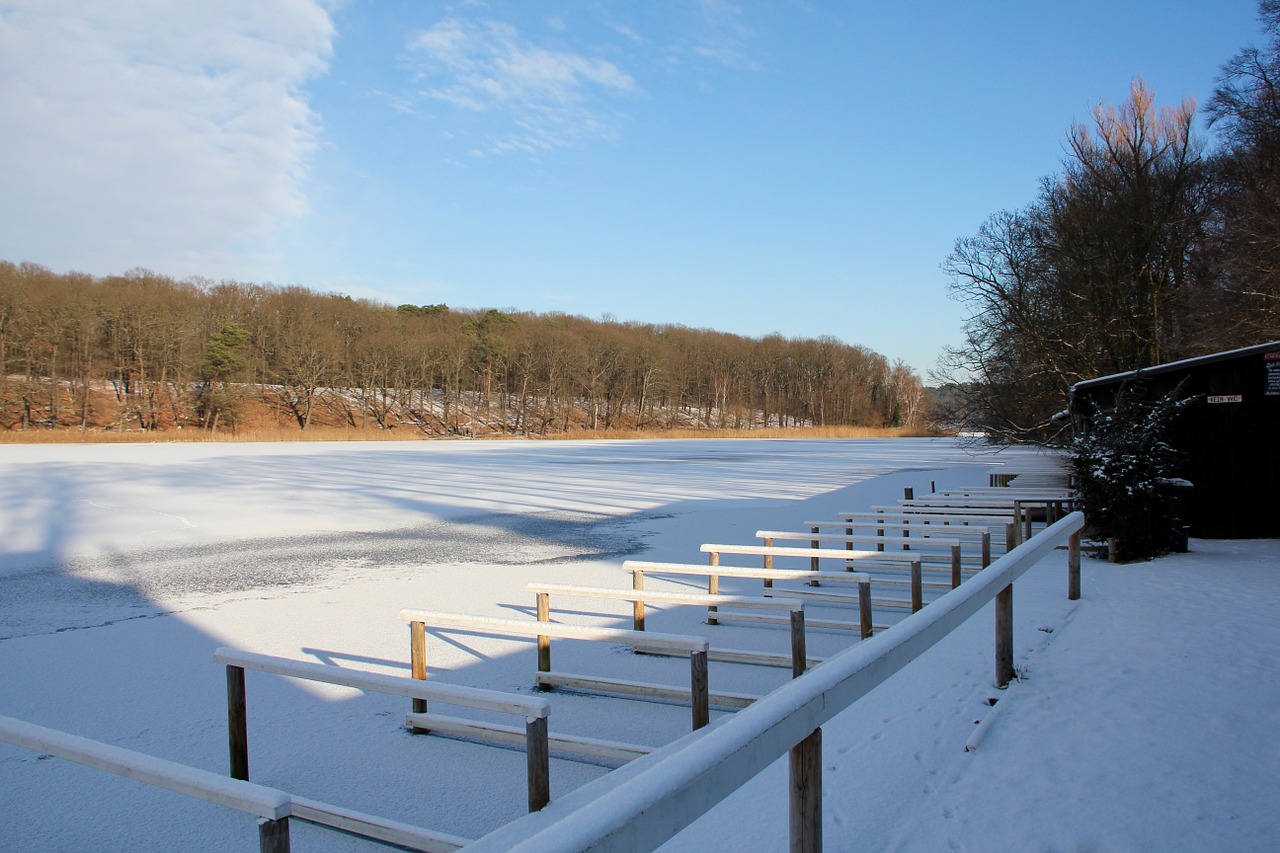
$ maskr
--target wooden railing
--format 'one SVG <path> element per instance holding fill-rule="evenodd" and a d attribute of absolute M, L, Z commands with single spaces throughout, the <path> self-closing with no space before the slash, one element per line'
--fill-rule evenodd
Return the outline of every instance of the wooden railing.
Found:
<path fill-rule="evenodd" d="M 284 791 L 233 778 L 0 715 L 0 740 L 44 754 L 55 756 L 157 787 L 257 816 L 260 853 L 290 853 L 289 818 L 300 819 L 421 853 L 452 853 L 468 843 L 468 839 L 437 832 L 290 795 Z"/>
<path fill-rule="evenodd" d="M 644 698 L 691 702 L 692 729 L 702 728 L 710 721 L 710 705 L 741 708 L 759 699 L 757 695 L 709 691 L 707 667 L 709 642 L 701 637 L 568 625 L 541 620 L 536 622 L 405 608 L 397 617 L 411 624 L 411 666 L 415 678 L 426 678 L 425 629 L 465 632 L 510 637 L 536 637 L 538 644 L 538 670 L 535 683 L 544 690 L 557 686 Z M 688 655 L 690 663 L 690 689 L 611 678 L 552 672 L 550 640 L 554 637 L 595 642 L 622 643 Z"/>
<path fill-rule="evenodd" d="M 514 821 L 467 846 L 468 853 L 578 853 L 582 851 L 629 853 L 654 850 L 783 755 L 790 752 L 791 849 L 803 853 L 822 850 L 821 791 L 821 726 L 906 666 L 993 600 L 996 604 L 996 683 L 1004 684 L 1012 677 L 1012 583 L 1062 543 L 1068 543 L 1068 597 L 1079 597 L 1079 538 L 1085 519 L 1077 511 L 1002 556 L 970 580 L 887 631 L 851 647 L 783 685 L 732 717 L 724 718 L 559 799 L 554 813 L 543 812 Z"/>
<path fill-rule="evenodd" d="M 525 737 L 529 810 L 541 809 L 549 800 L 548 717 L 551 705 L 546 700 L 469 687 L 425 682 L 411 678 L 343 669 L 339 667 L 276 657 L 227 648 L 219 648 L 214 655 L 214 661 L 225 665 L 227 670 L 230 773 L 233 778 L 247 780 L 249 776 L 249 756 L 247 730 L 247 705 L 245 693 L 245 669 L 251 669 L 277 675 L 350 687 L 368 691 L 401 696 L 424 702 L 431 700 L 459 706 L 520 716 L 526 719 Z"/>

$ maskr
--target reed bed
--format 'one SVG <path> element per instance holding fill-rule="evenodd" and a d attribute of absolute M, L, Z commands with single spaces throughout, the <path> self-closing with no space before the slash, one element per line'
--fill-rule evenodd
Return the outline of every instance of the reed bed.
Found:
<path fill-rule="evenodd" d="M 435 441 L 470 440 L 454 436 L 431 436 L 409 429 L 368 429 L 316 426 L 303 430 L 293 427 L 266 426 L 231 430 L 172 429 L 151 431 L 140 430 L 64 429 L 38 428 L 0 431 L 0 444 L 157 443 L 184 442 L 298 442 Z M 492 434 L 474 440 L 605 440 L 738 438 L 855 439 L 925 437 L 939 434 L 922 429 L 825 426 L 733 430 L 681 428 L 668 430 L 574 430 L 541 436 L 531 436 Z"/>

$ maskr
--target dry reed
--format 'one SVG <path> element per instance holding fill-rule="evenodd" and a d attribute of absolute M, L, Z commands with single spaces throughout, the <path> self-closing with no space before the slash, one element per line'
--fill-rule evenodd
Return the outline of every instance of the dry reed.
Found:
<path fill-rule="evenodd" d="M 344 442 L 377 441 L 458 440 L 456 436 L 432 436 L 406 429 L 388 430 L 314 426 L 305 430 L 289 427 L 259 427 L 211 432 L 197 429 L 149 431 L 139 430 L 124 431 L 93 429 L 38 429 L 0 431 L 0 444 L 147 443 L 196 442 Z M 717 429 L 629 430 L 575 430 L 543 436 L 490 435 L 477 440 L 525 439 L 532 440 L 604 440 L 738 438 L 862 439 L 883 438 L 924 437 L 937 434 L 921 429 L 828 426 L 824 427 L 794 427 L 743 430 Z"/>

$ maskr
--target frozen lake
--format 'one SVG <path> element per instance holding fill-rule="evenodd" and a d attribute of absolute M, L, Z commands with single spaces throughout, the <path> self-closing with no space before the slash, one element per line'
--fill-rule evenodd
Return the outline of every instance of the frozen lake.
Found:
<path fill-rule="evenodd" d="M 226 770 L 225 678 L 210 656 L 220 646 L 407 675 L 407 628 L 394 617 L 405 606 L 531 619 L 530 581 L 625 586 L 624 558 L 702 562 L 701 542 L 751 542 L 756 528 L 801 529 L 802 521 L 898 500 L 904 488 L 981 484 L 1015 453 L 976 455 L 948 440 L 732 440 L 687 441 L 256 444 L 0 447 L 0 713 L 222 773 Z M 1280 757 L 1268 744 L 1280 702 L 1275 576 L 1280 547 L 1266 543 L 1193 543 L 1193 553 L 1133 567 L 1086 566 L 1084 600 L 1066 601 L 1064 559 L 1054 555 L 1019 582 L 1015 606 L 1016 661 L 1031 676 L 1002 695 L 1003 714 L 977 754 L 961 749 L 992 698 L 990 614 L 973 620 L 824 729 L 827 849 L 1274 850 L 1274 784 Z M 249 701 L 252 779 L 291 792 L 468 837 L 477 837 L 524 812 L 523 755 L 507 749 L 405 733 L 405 700 L 250 674 Z M 0 746 L 0 850 L 254 850 L 252 818 L 8 746 Z M 785 767 L 775 765 L 667 846 L 674 851 L 725 843 L 750 851 L 786 848 Z M 688 730 L 686 707 L 553 692 L 552 730 L 659 745 Z M 440 635 L 428 647 L 432 678 L 505 691 L 532 692 L 533 647 L 496 638 Z M 687 665 L 588 644 L 557 646 L 557 665 L 648 681 L 687 680 Z M 694 609 L 655 608 L 650 630 L 715 634 L 721 644 L 781 651 L 786 636 L 770 629 L 704 625 Z M 787 674 L 712 665 L 712 688 L 764 693 Z M 607 767 L 553 758 L 553 798 L 607 772 Z M 629 604 L 587 602 L 559 618 L 584 624 L 624 625 Z M 298 827 L 296 851 L 379 849 L 320 829 Z M 816 632 L 809 652 L 832 655 L 850 642 L 848 635 Z M 1208 596 L 1197 585 L 1210 571 L 1216 583 Z"/>

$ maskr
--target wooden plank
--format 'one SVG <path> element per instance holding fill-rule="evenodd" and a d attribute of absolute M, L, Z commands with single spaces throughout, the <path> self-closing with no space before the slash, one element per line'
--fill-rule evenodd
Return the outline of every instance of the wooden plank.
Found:
<path fill-rule="evenodd" d="M 965 512 L 972 510 L 991 510 L 990 514 L 1002 514 L 1006 508 L 1012 510 L 1017 504 L 1042 506 L 1059 499 L 1046 499 L 1012 494 L 1004 497 L 928 497 L 902 502 L 901 507 L 905 509 L 927 508 L 949 510 L 953 509 Z"/>
<path fill-rule="evenodd" d="M 860 607 L 860 597 L 855 593 L 842 593 L 823 590 L 786 590 L 785 594 L 791 596 L 801 596 L 819 602 L 823 605 L 831 607 Z M 910 610 L 912 605 L 910 599 L 872 597 L 872 608 Z M 939 588 L 949 589 L 949 585 L 937 584 Z M 770 590 L 764 590 L 763 595 L 770 596 Z"/>
<path fill-rule="evenodd" d="M 391 820 L 305 798 L 293 796 L 291 805 L 293 818 L 339 830 L 392 845 L 425 853 L 453 853 L 471 843 L 471 839 L 428 830 L 398 821 Z"/>
<path fill-rule="evenodd" d="M 770 548 L 772 539 L 781 539 L 791 541 L 809 541 L 813 543 L 829 542 L 838 543 L 869 543 L 926 547 L 930 546 L 941 547 L 958 547 L 963 543 L 957 538 L 931 537 L 894 537 L 867 535 L 805 533 L 801 532 L 792 533 L 777 531 L 756 531 L 756 537 L 766 540 L 763 545 Z M 811 544 L 816 548 L 818 544 Z"/>
<path fill-rule="evenodd" d="M 773 547 L 751 544 L 704 544 L 699 548 L 703 552 L 716 556 L 725 554 L 755 556 L 768 554 L 777 557 L 793 557 L 813 559 L 837 559 L 846 561 L 873 560 L 910 562 L 921 557 L 909 553 L 897 552 L 884 552 L 857 550 L 784 547 L 777 546 Z M 761 567 L 757 572 L 769 572 Z"/>
<path fill-rule="evenodd" d="M 512 744 L 524 748 L 526 731 L 518 727 L 441 715 L 437 713 L 411 713 L 404 718 L 408 725 L 468 738 Z M 633 761 L 654 751 L 654 748 L 632 743 L 624 743 L 619 740 L 605 740 L 577 735 L 557 734 L 553 731 L 547 735 L 547 744 L 557 752 L 564 752 L 592 758 L 607 758 L 612 761 Z"/>
<path fill-rule="evenodd" d="M 1073 491 L 1065 489 L 1043 488 L 982 487 L 970 489 L 955 489 L 941 490 L 935 494 L 944 499 L 958 497 L 982 498 L 987 497 L 1016 499 L 1025 498 L 1064 502 L 1071 502 L 1077 499 Z"/>
<path fill-rule="evenodd" d="M 760 614 L 732 614 L 724 613 L 721 618 L 734 621 L 767 624 L 789 625 L 790 621 L 788 617 Z M 861 622 L 806 618 L 807 627 L 816 629 L 860 631 L 862 627 Z M 875 625 L 874 630 L 885 630 L 890 626 L 884 625 Z"/>
<path fill-rule="evenodd" d="M 590 627 L 509 619 L 421 610 L 406 609 L 399 612 L 399 618 L 408 621 L 421 621 L 429 627 L 492 634 L 500 636 L 535 637 L 542 635 L 569 639 L 626 644 L 642 639 L 646 642 L 664 644 L 675 650 L 683 650 L 689 652 L 707 650 L 707 639 L 700 637 L 635 631 L 623 629 Z"/>
<path fill-rule="evenodd" d="M 889 582 L 877 573 L 885 572 L 900 573 L 909 573 L 914 560 L 910 561 L 881 562 L 873 560 L 868 560 L 859 564 L 860 568 L 872 575 L 872 580 L 879 585 Z M 915 554 L 926 559 L 919 560 L 922 564 L 922 570 L 935 576 L 940 573 L 945 573 L 948 578 L 947 582 L 942 586 L 946 589 L 952 589 L 953 572 L 954 564 L 949 559 L 934 561 L 929 561 L 926 555 L 921 555 L 917 552 L 904 552 L 908 554 Z M 981 569 L 975 566 L 962 564 L 962 576 L 975 576 Z"/>
<path fill-rule="evenodd" d="M 432 731 L 520 746 L 525 746 L 527 733 L 523 728 L 429 713 L 407 715 L 406 722 L 410 727 L 428 729 Z M 654 751 L 653 747 L 565 734 L 548 733 L 549 748 L 555 751 L 595 758 L 623 761 L 630 761 Z"/>
<path fill-rule="evenodd" d="M 853 520 L 825 521 L 807 521 L 802 523 L 814 533 L 824 528 L 851 530 L 869 530 L 873 529 L 896 530 L 908 530 L 912 532 L 912 542 L 919 538 L 934 539 L 935 531 L 930 531 L 928 527 L 936 527 L 936 533 L 943 537 L 961 540 L 978 539 L 986 528 L 980 525 L 952 524 L 922 525 L 918 522 L 894 521 L 884 521 L 883 517 L 868 513 L 866 521 Z M 844 535 L 855 535 L 850 532 Z"/>
<path fill-rule="evenodd" d="M 627 601 L 642 600 L 646 603 L 675 604 L 684 604 L 696 606 L 719 605 L 729 605 L 751 609 L 783 609 L 804 610 L 803 601 L 785 598 L 763 599 L 752 596 L 696 593 L 592 587 L 553 584 L 531 583 L 526 585 L 525 589 L 534 593 L 563 594 L 575 597 L 613 599 Z"/>
<path fill-rule="evenodd" d="M 708 660 L 712 662 L 720 662 L 783 668 L 793 667 L 794 663 L 792 655 L 739 649 L 710 647 L 708 651 Z M 677 656 L 677 653 L 645 650 L 642 646 L 634 646 L 636 652 L 661 656 Z M 805 662 L 809 668 L 822 662 L 825 658 L 817 657 L 808 657 Z M 732 619 L 731 615 L 725 614 L 724 619 Z"/>
<path fill-rule="evenodd" d="M 784 569 L 765 569 L 761 567 L 728 567 L 722 566 L 712 567 L 694 564 L 650 562 L 644 561 L 624 561 L 623 568 L 629 571 L 642 571 L 648 573 L 705 576 L 713 573 L 720 577 L 747 579 L 757 579 L 770 578 L 784 580 L 806 580 L 816 579 L 825 581 L 847 583 L 856 583 L 869 578 L 864 573 L 856 572 L 823 571 L 815 572 L 808 570 Z M 803 551 L 808 557 L 808 549 L 797 549 Z"/>
<path fill-rule="evenodd" d="M 431 699 L 459 706 L 525 716 L 547 716 L 551 707 L 546 700 L 528 698 L 496 691 L 418 680 L 411 678 L 350 670 L 334 666 L 275 657 L 225 648 L 216 649 L 213 657 L 216 662 L 262 671 L 278 675 L 351 687 L 362 690 L 406 697 Z"/>
<path fill-rule="evenodd" d="M 988 513 L 949 511 L 939 508 L 919 507 L 907 508 L 887 506 L 872 506 L 872 512 L 864 515 L 868 518 L 882 517 L 887 521 L 913 522 L 919 520 L 924 523 L 935 524 L 968 524 L 974 526 L 992 526 L 1007 523 L 1012 517 L 1012 510 L 1008 513 Z M 864 514 L 848 514 L 851 518 L 858 517 Z M 840 517 L 844 518 L 847 514 L 841 513 Z"/>
<path fill-rule="evenodd" d="M 554 686 L 639 697 L 643 699 L 654 699 L 691 701 L 691 690 L 664 685 L 563 673 L 538 673 L 536 677 L 540 685 Z M 758 695 L 739 693 L 709 691 L 708 700 L 710 705 L 733 708 L 746 707 L 762 697 Z"/>
<path fill-rule="evenodd" d="M 276 820 L 290 815 L 290 796 L 282 791 L 85 738 L 0 715 L 0 740 L 43 754 L 51 755 L 120 776 L 267 819 Z"/>

